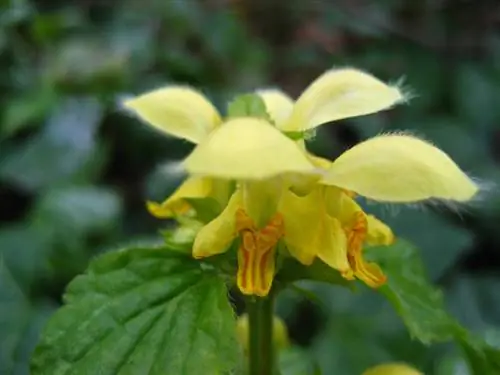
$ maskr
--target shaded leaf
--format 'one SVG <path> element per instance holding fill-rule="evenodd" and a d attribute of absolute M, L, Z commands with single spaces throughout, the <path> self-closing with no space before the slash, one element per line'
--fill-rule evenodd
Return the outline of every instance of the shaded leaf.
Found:
<path fill-rule="evenodd" d="M 33 213 L 34 220 L 45 226 L 59 229 L 74 235 L 75 233 L 80 234 L 91 232 L 103 231 L 117 224 L 121 211 L 121 201 L 119 196 L 113 191 L 103 188 L 89 186 L 87 187 L 70 187 L 51 190 L 45 194 L 37 204 Z"/>
<path fill-rule="evenodd" d="M 72 99 L 65 102 L 48 122 L 41 135 L 30 140 L 3 158 L 0 164 L 0 178 L 7 180 L 27 190 L 33 190 L 46 187 L 75 177 L 93 161 L 96 155 L 95 133 L 101 117 L 101 108 L 97 101 L 88 99 Z"/>
<path fill-rule="evenodd" d="M 2 332 L 2 344 L 0 347 L 0 373 L 7 375 L 29 375 L 29 370 L 28 361 L 35 346 L 39 333 L 49 316 L 55 309 L 52 303 L 42 302 L 32 304 L 24 294 L 21 288 L 8 269 L 6 264 L 0 263 L 0 307 L 0 332 Z"/>
<path fill-rule="evenodd" d="M 427 281 L 426 274 L 415 247 L 405 241 L 399 240 L 395 245 L 387 247 L 376 247 L 368 249 L 367 254 L 382 266 L 388 277 L 388 283 L 380 288 L 381 293 L 388 299 L 401 317 L 409 331 L 410 335 L 425 344 L 455 340 L 463 349 L 468 359 L 473 373 L 479 375 L 500 373 L 500 350 L 472 334 L 460 325 L 445 309 L 442 293 L 434 287 Z"/>
<path fill-rule="evenodd" d="M 408 240 L 418 248 L 425 266 L 429 273 L 430 279 L 435 280 L 444 274 L 452 265 L 456 263 L 462 254 L 469 249 L 473 242 L 473 238 L 471 232 L 452 223 L 441 216 L 429 210 L 425 210 L 401 208 L 396 206 L 387 206 L 367 204 L 363 206 L 371 213 L 372 213 L 388 224 L 397 236 Z"/>
<path fill-rule="evenodd" d="M 7 137 L 12 135 L 24 128 L 35 124 L 43 119 L 53 107 L 56 101 L 56 96 L 51 90 L 42 88 L 30 95 L 14 99 L 8 104 L 2 119 L 2 132 L 1 137 Z"/>
<path fill-rule="evenodd" d="M 170 250 L 177 251 L 189 255 L 192 253 L 192 246 L 196 235 L 203 225 L 195 220 L 191 222 L 179 226 L 174 228 L 161 231 L 161 234 L 166 245 Z"/>
<path fill-rule="evenodd" d="M 314 363 L 313 360 L 307 352 L 299 347 L 296 346 L 280 351 L 278 361 L 279 365 L 280 375 L 320 375 L 321 372 Z"/>
<path fill-rule="evenodd" d="M 286 258 L 283 262 L 281 270 L 276 277 L 277 281 L 286 282 L 292 282 L 302 280 L 312 280 L 347 287 L 351 287 L 352 283 L 343 278 L 338 271 L 333 269 L 318 259 L 310 266 L 305 266 L 292 258 Z"/>
<path fill-rule="evenodd" d="M 32 374 L 62 375 L 67 374 L 196 374 L 206 373 L 215 374 L 228 372 L 237 367 L 239 350 L 236 340 L 234 315 L 227 298 L 227 292 L 223 281 L 214 274 L 202 270 L 198 262 L 171 251 L 167 248 L 133 248 L 102 255 L 91 264 L 86 274 L 78 277 L 71 282 L 64 297 L 66 304 L 49 322 L 32 359 Z"/>
<path fill-rule="evenodd" d="M 499 92 L 497 75 L 492 71 L 485 67 L 468 64 L 462 64 L 457 70 L 454 83 L 455 87 L 453 91 L 456 109 L 461 118 L 465 118 L 474 128 L 475 132 L 483 131 L 491 126 L 495 126 L 496 122 L 500 119 L 500 113 L 496 98 Z"/>
<path fill-rule="evenodd" d="M 428 282 L 426 273 L 415 247 L 400 239 L 394 245 L 386 247 L 375 247 L 367 249 L 367 255 L 381 265 L 388 278 L 387 284 L 378 289 L 392 304 L 404 321 L 412 337 L 417 339 L 426 344 L 436 342 L 452 340 L 454 336 L 457 324 L 455 320 L 451 318 L 444 308 L 442 293 Z"/>
<path fill-rule="evenodd" d="M 464 330 L 459 330 L 457 334 L 457 340 L 465 355 L 470 369 L 474 375 L 492 374 L 500 374 L 500 345 L 493 346 L 485 340 L 481 338 L 473 336 Z"/>
<path fill-rule="evenodd" d="M 3 227 L 0 231 L 0 267 L 6 267 L 23 290 L 29 291 L 32 287 L 36 285 L 42 277 L 46 275 L 49 269 L 48 257 L 51 250 L 51 241 L 50 234 L 32 225 L 27 224 L 25 225 L 15 225 Z"/>

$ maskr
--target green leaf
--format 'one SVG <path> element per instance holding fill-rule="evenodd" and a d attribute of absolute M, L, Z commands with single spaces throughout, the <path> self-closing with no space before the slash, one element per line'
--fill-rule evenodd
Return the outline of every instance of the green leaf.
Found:
<path fill-rule="evenodd" d="M 472 337 L 465 331 L 460 332 L 458 339 L 463 355 L 455 351 L 440 361 L 436 375 L 453 375 L 457 374 L 470 375 L 476 374 L 480 375 L 485 374 L 496 374 L 500 373 L 500 340 L 500 332 L 496 329 L 489 329 L 482 335 L 482 338 Z"/>
<path fill-rule="evenodd" d="M 47 277 L 50 269 L 48 259 L 52 249 L 51 238 L 51 234 L 27 222 L 27 223 L 4 226 L 0 231 L 0 267 L 6 267 L 23 290 L 32 290 L 39 285 L 41 279 Z"/>
<path fill-rule="evenodd" d="M 86 274 L 79 276 L 70 283 L 64 298 L 66 305 L 53 316 L 46 328 L 32 358 L 32 375 L 97 374 L 101 375 L 130 374 L 221 374 L 228 373 L 238 367 L 240 350 L 236 338 L 234 314 L 227 298 L 227 291 L 224 283 L 216 274 L 202 269 L 199 262 L 164 248 L 132 248 L 103 255 L 92 262 Z"/>
<path fill-rule="evenodd" d="M 386 298 L 390 301 L 404 321 L 412 337 L 417 339 L 426 344 L 453 339 L 457 323 L 445 310 L 442 293 L 430 284 L 427 280 L 427 276 L 417 251 L 413 245 L 401 240 L 391 246 L 385 247 L 375 247 L 367 249 L 367 256 L 374 260 L 382 267 L 388 278 L 388 283 L 379 289 Z"/>
<path fill-rule="evenodd" d="M 207 197 L 209 198 L 184 198 L 194 210 L 196 213 L 196 218 L 203 223 L 208 223 L 220 214 L 222 210 L 220 205 L 218 201 L 213 198 Z"/>
<path fill-rule="evenodd" d="M 272 123 L 272 121 L 267 111 L 265 103 L 259 95 L 253 94 L 246 94 L 238 96 L 234 99 L 228 104 L 227 115 L 229 118 L 242 117 L 255 117 L 264 119 Z"/>
<path fill-rule="evenodd" d="M 470 333 L 457 322 L 445 309 L 443 298 L 441 292 L 431 285 L 427 280 L 426 274 L 416 248 L 407 242 L 400 240 L 392 246 L 386 247 L 375 247 L 367 249 L 367 257 L 379 263 L 388 277 L 388 283 L 380 288 L 381 292 L 391 303 L 403 320 L 409 331 L 410 335 L 425 344 L 455 340 L 462 348 L 466 354 L 474 374 L 493 374 L 500 373 L 500 351 L 488 343 Z"/>
<path fill-rule="evenodd" d="M 485 340 L 471 335 L 467 331 L 462 329 L 457 332 L 457 340 L 468 361 L 469 367 L 473 374 L 481 375 L 482 374 L 500 374 L 500 350 L 498 346 L 496 347 L 490 344 Z"/>
<path fill-rule="evenodd" d="M 11 136 L 23 128 L 35 125 L 47 115 L 50 110 L 54 107 L 57 98 L 52 90 L 43 87 L 38 90 L 25 96 L 13 99 L 7 106 L 2 121 L 2 125 L 1 138 Z"/>
<path fill-rule="evenodd" d="M 422 259 L 431 279 L 435 280 L 440 277 L 457 262 L 460 257 L 473 244 L 473 237 L 471 232 L 454 224 L 442 216 L 427 210 L 404 209 L 396 215 L 392 215 L 381 205 L 369 205 L 368 203 L 364 205 L 370 213 L 378 217 L 388 225 L 396 233 L 398 237 L 407 239 L 418 248 Z M 421 235 L 425 232 L 425 236 Z"/>
<path fill-rule="evenodd" d="M 73 98 L 61 102 L 61 106 L 48 121 L 41 134 L 29 140 L 0 158 L 0 178 L 8 181 L 14 185 L 29 191 L 45 188 L 51 186 L 81 179 L 81 174 L 98 162 L 102 152 L 98 147 L 96 140 L 96 132 L 103 113 L 103 108 L 95 99 Z"/>
<path fill-rule="evenodd" d="M 296 346 L 294 346 L 280 351 L 278 360 L 280 375 L 317 375 L 321 374 L 320 370 L 315 364 L 310 355 L 304 350 Z"/>
<path fill-rule="evenodd" d="M 166 245 L 170 250 L 179 252 L 187 255 L 192 253 L 192 246 L 195 238 L 198 232 L 203 226 L 200 222 L 194 221 L 183 223 L 177 227 L 164 230 L 161 231 L 161 234 Z"/>
<path fill-rule="evenodd" d="M 35 304 L 29 301 L 18 282 L 14 277 L 5 264 L 0 262 L 0 307 L 0 332 L 2 332 L 2 344 L 0 347 L 0 373 L 7 375 L 28 375 L 29 371 L 28 364 L 29 358 L 34 348 L 36 340 L 42 327 L 51 313 L 53 313 L 54 308 L 53 304 L 45 301 L 40 301 Z"/>

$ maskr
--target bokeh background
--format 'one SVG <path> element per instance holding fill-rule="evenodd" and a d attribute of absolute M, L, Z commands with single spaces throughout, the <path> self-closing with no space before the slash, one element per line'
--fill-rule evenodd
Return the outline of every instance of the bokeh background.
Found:
<path fill-rule="evenodd" d="M 28 374 L 28 359 L 43 323 L 60 304 L 65 285 L 96 255 L 128 243 L 158 238 L 157 231 L 167 224 L 149 217 L 144 207 L 145 199 L 162 199 L 176 187 L 183 176 L 167 173 L 166 162 L 184 157 L 193 146 L 158 133 L 124 113 L 119 105 L 121 98 L 174 82 L 200 87 L 223 111 L 226 101 L 237 93 L 265 86 L 279 86 L 296 97 L 315 76 L 334 66 L 353 66 L 369 71 L 384 80 L 394 82 L 402 78 L 415 97 L 411 102 L 388 112 L 322 126 L 311 146 L 318 155 L 333 157 L 361 140 L 384 131 L 404 130 L 426 137 L 451 155 L 468 173 L 482 181 L 486 189 L 479 200 L 457 212 L 441 207 L 392 207 L 371 205 L 367 208 L 392 225 L 397 235 L 411 240 L 420 248 L 431 279 L 443 289 L 450 311 L 468 327 L 500 345 L 500 203 L 500 3 L 495 0 L 309 0 L 143 0 L 0 0 L 0 375 Z M 387 304 L 374 293 L 352 293 L 330 287 L 308 285 L 324 302 L 315 304 L 298 294 L 287 293 L 279 300 L 278 311 L 287 322 L 293 341 L 312 355 L 325 374 L 357 374 L 370 365 L 393 359 L 408 361 L 431 375 L 468 375 L 461 355 L 453 346 L 441 345 L 426 348 L 412 341 Z M 302 352 L 291 353 L 283 358 L 284 374 L 302 374 L 296 363 Z"/>

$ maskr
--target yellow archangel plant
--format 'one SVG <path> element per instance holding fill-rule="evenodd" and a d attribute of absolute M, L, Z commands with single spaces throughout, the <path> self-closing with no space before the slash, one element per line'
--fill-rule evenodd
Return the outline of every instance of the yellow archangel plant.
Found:
<path fill-rule="evenodd" d="M 281 91 L 272 89 L 255 91 L 265 105 L 266 116 L 231 116 L 223 120 L 212 104 L 200 92 L 187 87 L 173 86 L 156 90 L 129 100 L 124 104 L 141 118 L 164 132 L 198 144 L 182 164 L 190 176 L 163 204 L 148 203 L 150 213 L 161 218 L 176 217 L 190 211 L 191 198 L 213 197 L 224 207 L 219 215 L 209 222 L 198 232 L 193 245 L 193 257 L 201 258 L 226 252 L 235 240 L 239 240 L 237 284 L 243 294 L 264 296 L 269 293 L 276 271 L 277 247 L 307 266 L 317 258 L 337 270 L 347 279 L 360 279 L 372 288 L 382 285 L 387 278 L 376 264 L 364 260 L 362 250 L 364 244 L 389 245 L 394 239 L 392 231 L 381 221 L 365 213 L 355 200 L 357 195 L 379 202 L 408 203 L 434 199 L 467 201 L 475 195 L 478 188 L 445 153 L 427 142 L 411 135 L 399 134 L 383 134 L 357 144 L 332 162 L 313 155 L 306 150 L 304 134 L 327 122 L 379 112 L 404 101 L 405 97 L 398 87 L 387 85 L 371 75 L 354 69 L 329 70 L 318 78 L 294 101 Z"/>

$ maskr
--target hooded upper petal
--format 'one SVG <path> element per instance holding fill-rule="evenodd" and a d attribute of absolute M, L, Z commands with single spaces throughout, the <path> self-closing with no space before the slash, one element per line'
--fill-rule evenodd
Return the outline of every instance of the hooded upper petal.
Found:
<path fill-rule="evenodd" d="M 435 198 L 460 201 L 466 201 L 472 198 L 478 191 L 478 187 L 451 159 L 447 154 L 429 143 L 415 137 L 407 135 L 381 135 L 360 143 L 342 154 L 333 163 L 321 182 L 325 184 L 332 185 L 356 192 L 361 195 L 378 201 L 395 202 L 415 202 L 431 198 Z"/>
<path fill-rule="evenodd" d="M 296 102 L 289 120 L 282 127 L 283 131 L 303 131 L 314 128 L 327 122 L 374 113 L 388 108 L 405 99 L 399 88 L 387 85 L 370 74 L 351 68 L 337 69 L 328 71 L 315 80 L 301 95 Z"/>
<path fill-rule="evenodd" d="M 147 202 L 147 208 L 152 215 L 161 218 L 170 218 L 187 212 L 191 207 L 189 203 L 184 199 L 193 198 L 205 198 L 209 196 L 212 190 L 213 184 L 211 178 L 191 177 L 184 181 L 170 197 L 160 204 L 155 202 Z"/>
<path fill-rule="evenodd" d="M 225 123 L 212 132 L 209 137 L 197 146 L 184 162 L 186 170 L 192 174 L 231 179 L 263 179 L 289 172 L 312 173 L 316 170 L 302 150 L 291 140 L 270 124 L 264 120 L 252 118 L 235 118 Z"/>
<path fill-rule="evenodd" d="M 274 89 L 265 89 L 263 90 L 258 90 L 257 93 L 262 99 L 266 106 L 268 113 L 278 129 L 280 129 L 290 116 L 292 112 L 294 104 L 293 100 L 286 94 L 280 90 Z"/>
<path fill-rule="evenodd" d="M 194 143 L 198 143 L 208 135 L 215 127 L 221 123 L 221 119 L 215 107 L 199 92 L 188 87 L 175 86 L 158 89 L 128 100 L 124 102 L 125 107 L 132 110 L 142 119 L 156 128 L 170 135 L 188 140 Z"/>

